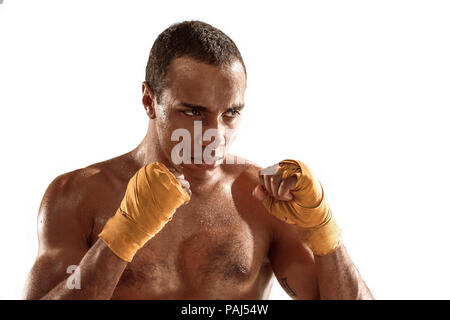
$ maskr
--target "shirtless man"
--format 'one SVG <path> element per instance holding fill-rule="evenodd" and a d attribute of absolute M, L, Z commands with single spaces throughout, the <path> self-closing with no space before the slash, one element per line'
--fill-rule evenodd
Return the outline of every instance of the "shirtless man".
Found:
<path fill-rule="evenodd" d="M 292 299 L 373 299 L 371 294 L 348 255 L 338 235 L 337 224 L 333 224 L 332 231 L 315 242 L 328 250 L 321 253 L 311 245 L 312 240 L 304 236 L 310 230 L 331 228 L 300 222 L 296 212 L 289 213 L 283 206 L 298 201 L 303 205 L 317 192 L 321 209 L 325 203 L 317 181 L 308 185 L 313 187 L 298 196 L 299 183 L 306 174 L 306 166 L 299 169 L 302 173 L 283 177 L 280 164 L 263 174 L 257 165 L 226 153 L 240 123 L 246 85 L 246 70 L 241 56 L 233 41 L 216 28 L 196 20 L 173 25 L 159 36 L 152 47 L 142 88 L 142 101 L 149 119 L 147 134 L 134 150 L 118 157 L 61 175 L 54 180 L 45 192 L 38 215 L 39 251 L 25 286 L 24 295 L 25 299 L 265 299 L 269 295 L 274 275 Z M 184 129 L 194 136 L 192 144 L 197 142 L 193 121 L 201 121 L 202 134 L 213 128 L 215 147 L 212 151 L 213 163 L 176 163 L 172 151 L 179 142 L 170 138 L 175 129 Z M 322 225 L 331 226 L 330 210 L 320 210 Z M 201 139 L 202 152 L 211 144 L 212 140 Z M 69 266 L 77 266 L 77 272 L 68 273 Z M 315 208 L 312 214 L 317 218 L 319 210 Z M 79 280 L 79 286 L 69 286 Z M 324 239 L 333 245 L 323 244 Z M 125 131 L 128 123 L 120 128 Z M 298 162 L 292 162 L 294 170 Z"/>

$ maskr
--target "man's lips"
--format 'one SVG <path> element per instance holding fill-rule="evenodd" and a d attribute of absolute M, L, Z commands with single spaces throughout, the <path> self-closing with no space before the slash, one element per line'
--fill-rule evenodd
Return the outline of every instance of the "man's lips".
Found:
<path fill-rule="evenodd" d="M 192 157 L 191 160 L 191 164 L 192 164 L 199 167 L 206 168 L 213 168 L 217 166 L 223 158 L 224 157 L 215 157 L 208 159 L 210 161 L 208 161 L 209 163 L 206 162 L 205 159 L 197 159 L 197 163 L 195 162 L 195 158 Z"/>

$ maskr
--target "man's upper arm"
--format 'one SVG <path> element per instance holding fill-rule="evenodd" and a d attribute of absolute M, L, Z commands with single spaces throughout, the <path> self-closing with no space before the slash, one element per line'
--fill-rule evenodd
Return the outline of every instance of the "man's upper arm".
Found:
<path fill-rule="evenodd" d="M 320 299 L 319 289 L 315 272 L 315 266 L 313 254 L 301 239 L 299 231 L 295 227 L 273 217 L 272 221 L 273 229 L 273 239 L 268 256 L 271 262 L 273 272 L 280 284 L 288 295 L 293 299 L 299 300 L 306 299 Z"/>
<path fill-rule="evenodd" d="M 63 280 L 69 276 L 69 272 L 74 272 L 67 269 L 71 266 L 78 265 L 81 260 L 89 248 L 87 236 L 89 233 L 88 226 L 80 216 L 80 194 L 77 194 L 76 187 L 73 183 L 75 173 L 69 173 L 58 177 L 51 183 L 46 191 L 41 203 L 38 216 L 38 238 L 39 246 L 37 258 L 28 276 L 27 282 L 24 291 L 24 299 L 39 299 L 47 293 Z"/>

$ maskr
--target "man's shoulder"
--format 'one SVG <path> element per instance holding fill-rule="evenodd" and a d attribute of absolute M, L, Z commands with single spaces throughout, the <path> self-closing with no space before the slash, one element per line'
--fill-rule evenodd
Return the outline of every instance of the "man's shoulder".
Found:
<path fill-rule="evenodd" d="M 122 155 L 115 158 L 92 164 L 86 167 L 67 172 L 56 177 L 49 185 L 42 199 L 38 215 L 38 230 L 43 243 L 50 240 L 61 241 L 61 230 L 67 233 L 78 233 L 89 241 L 96 217 L 108 210 L 113 210 L 117 206 L 127 182 L 126 177 L 133 174 L 133 166 Z"/>
<path fill-rule="evenodd" d="M 252 198 L 252 192 L 255 187 L 260 183 L 259 178 L 259 173 L 262 168 L 257 163 L 244 158 L 232 155 L 232 161 L 227 161 L 224 167 L 227 172 L 227 176 L 231 177 L 232 185 L 232 190 L 234 194 L 246 197 L 249 203 L 257 202 L 256 198 Z"/>
<path fill-rule="evenodd" d="M 102 163 L 104 162 L 100 162 L 88 166 L 83 168 L 79 168 L 62 174 L 56 177 L 51 183 L 49 187 L 55 191 L 52 193 L 57 193 L 62 196 L 70 196 L 70 194 L 75 192 L 79 194 L 94 188 L 99 184 L 106 182 L 108 175 L 108 168 Z"/>
<path fill-rule="evenodd" d="M 123 155 L 115 158 L 96 163 L 64 173 L 58 176 L 51 182 L 44 195 L 43 202 L 49 205 L 57 203 L 59 207 L 63 207 L 66 209 L 76 209 L 82 207 L 88 202 L 98 202 L 94 199 L 100 200 L 118 186 L 126 183 L 127 176 L 132 174 L 132 170 L 127 171 L 126 169 L 123 170 L 119 169 L 128 167 L 124 163 Z"/>
<path fill-rule="evenodd" d="M 228 170 L 234 172 L 233 176 L 234 178 L 231 189 L 234 196 L 236 205 L 242 205 L 257 218 L 257 220 L 264 223 L 268 229 L 271 239 L 273 238 L 273 232 L 274 226 L 282 222 L 268 213 L 262 203 L 262 202 L 253 196 L 253 191 L 260 183 L 259 177 L 260 171 L 263 167 L 257 163 L 237 156 L 233 156 L 235 160 L 239 160 L 233 164 L 229 163 L 227 164 Z"/>
<path fill-rule="evenodd" d="M 255 162 L 249 160 L 235 155 L 229 155 L 224 163 L 224 169 L 234 175 L 238 179 L 248 179 L 254 181 L 256 184 L 259 180 L 258 179 L 259 171 L 263 168 Z"/>

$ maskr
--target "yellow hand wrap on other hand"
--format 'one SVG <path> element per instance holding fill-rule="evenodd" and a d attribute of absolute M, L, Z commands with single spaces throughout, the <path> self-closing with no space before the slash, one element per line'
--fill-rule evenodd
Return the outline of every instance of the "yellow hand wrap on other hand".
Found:
<path fill-rule="evenodd" d="M 154 162 L 139 169 L 129 182 L 123 199 L 114 216 L 108 220 L 99 236 L 118 257 L 130 263 L 138 250 L 150 239 L 162 229 L 167 222 L 171 219 L 177 208 L 189 200 L 189 195 L 182 187 L 175 177 L 162 163 Z"/>
<path fill-rule="evenodd" d="M 293 199 L 289 201 L 285 201 L 277 200 L 270 196 L 268 196 L 263 200 L 263 204 L 270 214 L 287 223 L 296 225 L 301 231 L 307 244 L 316 255 L 325 255 L 335 250 L 340 244 L 341 236 L 341 232 L 332 214 L 320 183 L 312 174 L 308 167 L 303 163 L 297 160 L 288 160 L 281 161 L 278 165 L 277 174 L 282 172 L 282 180 L 292 176 L 297 176 L 297 181 L 295 187 L 291 192 Z"/>

